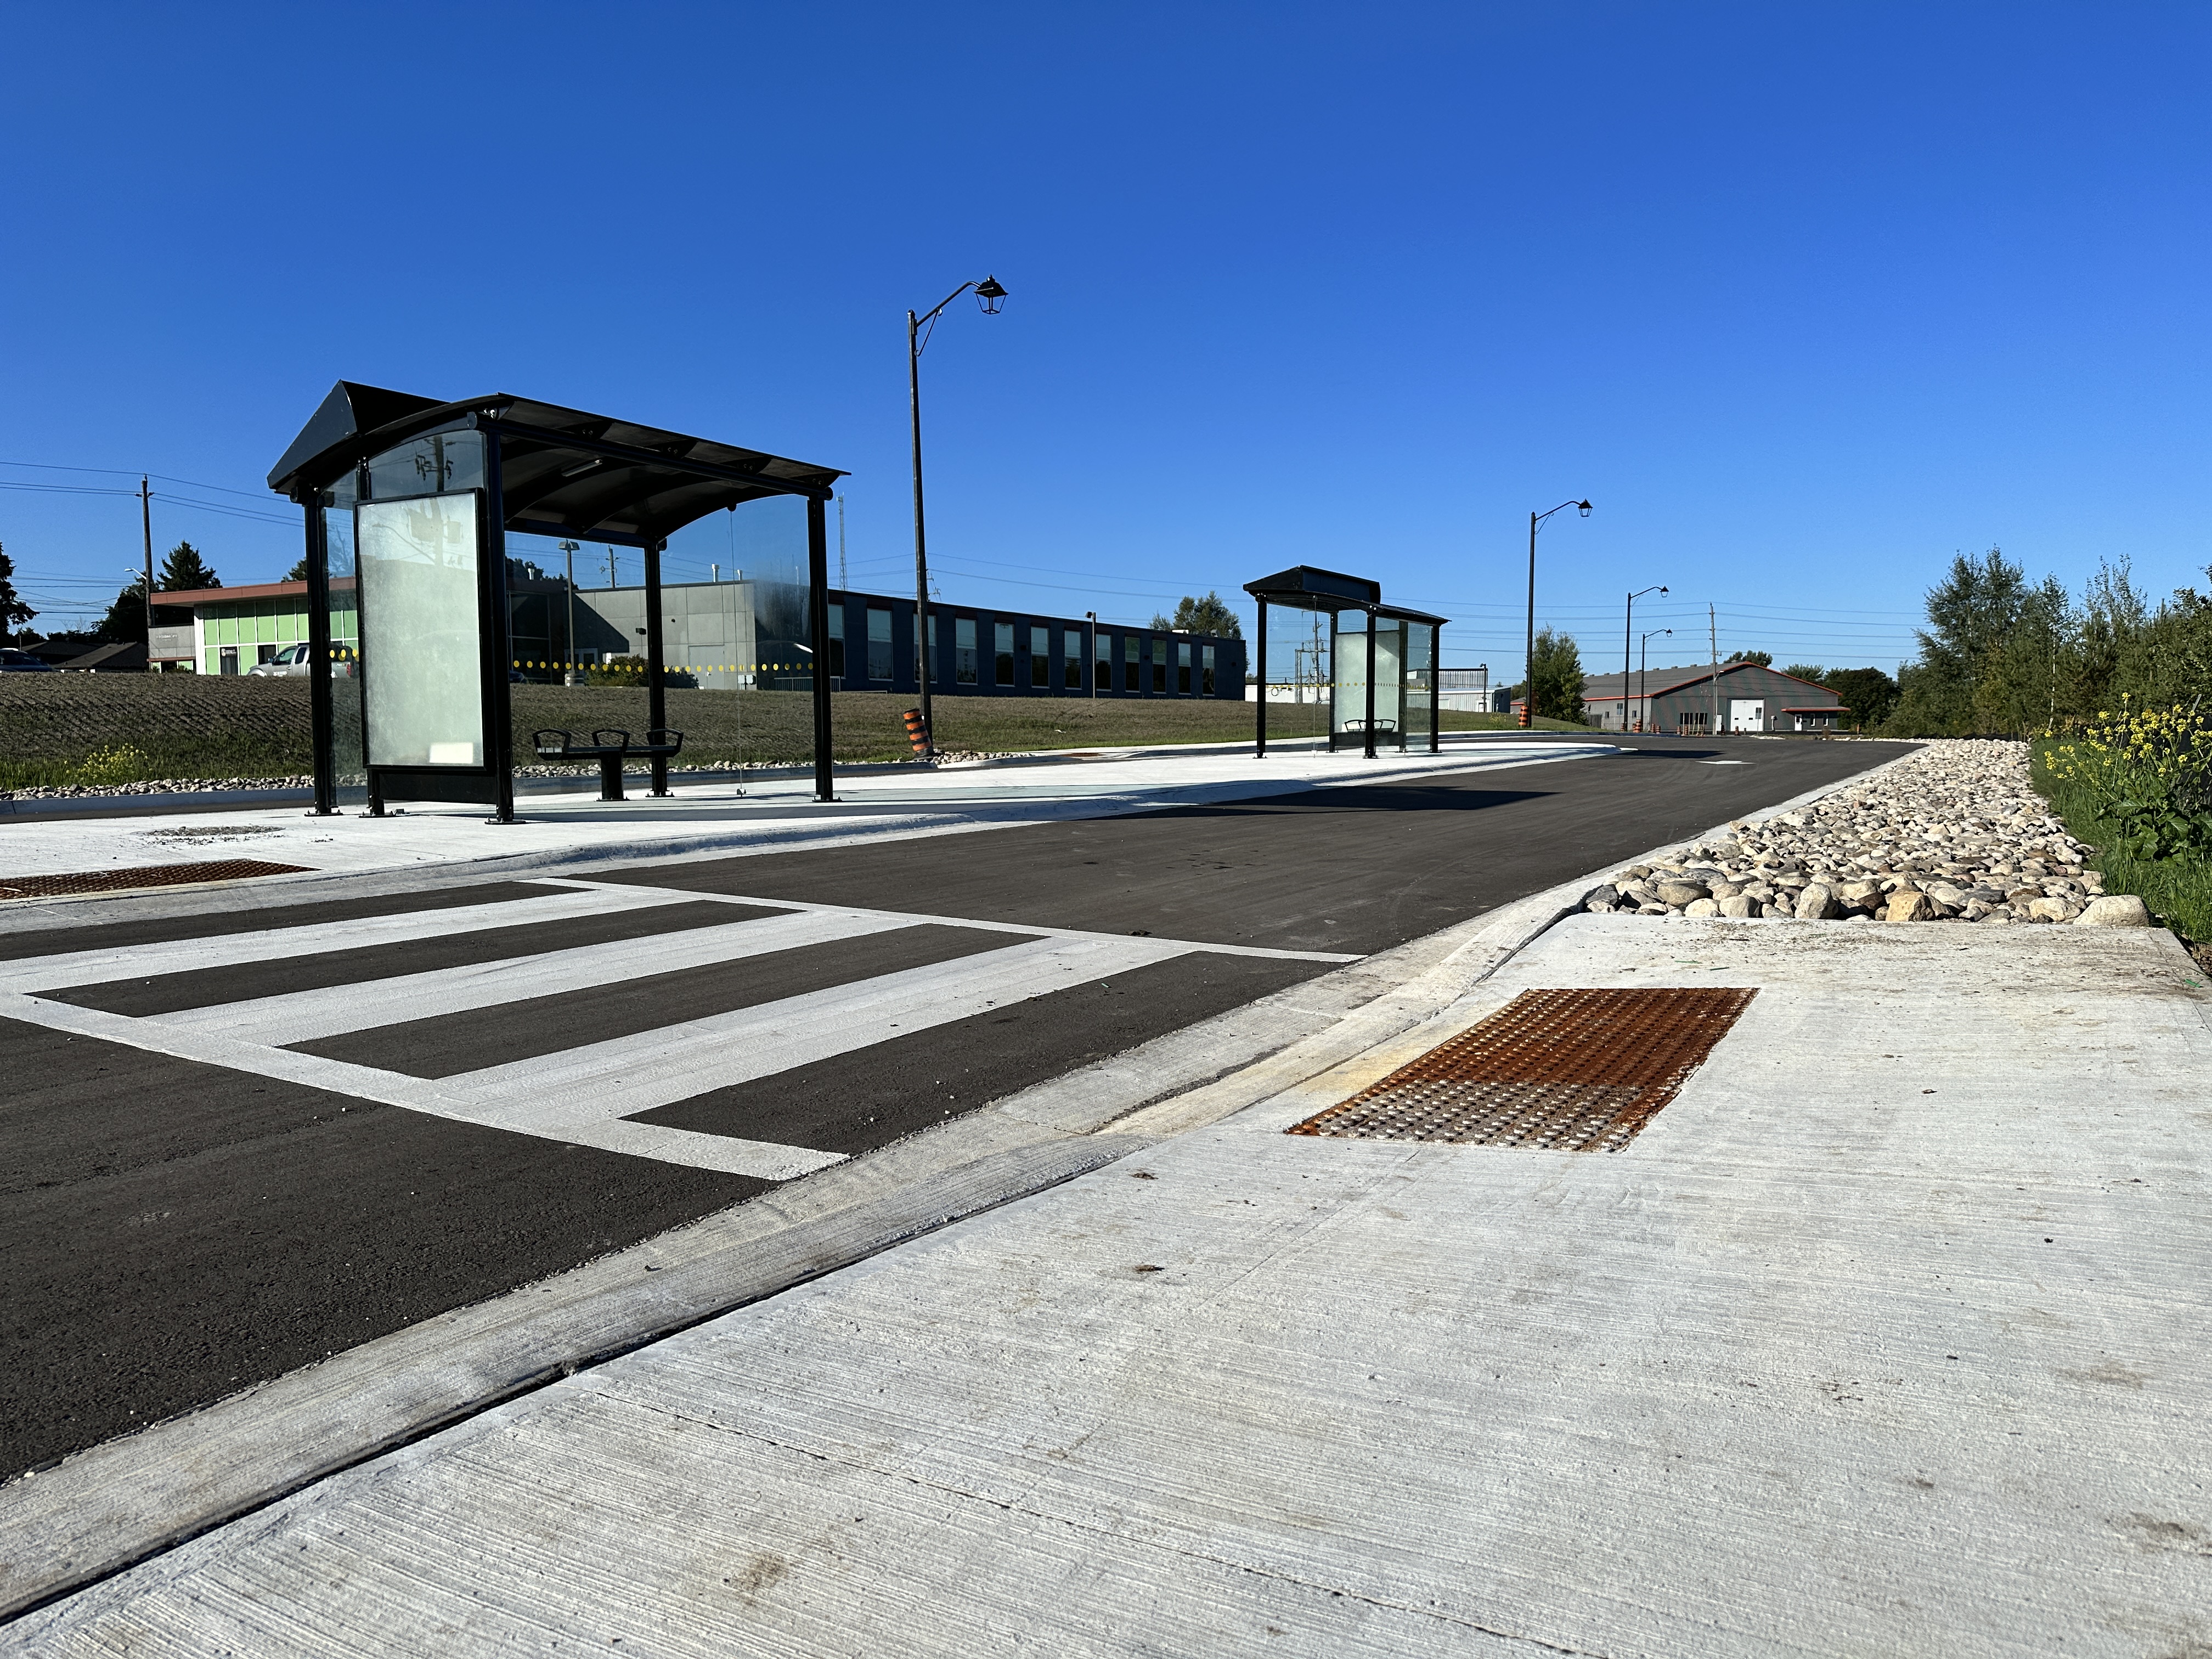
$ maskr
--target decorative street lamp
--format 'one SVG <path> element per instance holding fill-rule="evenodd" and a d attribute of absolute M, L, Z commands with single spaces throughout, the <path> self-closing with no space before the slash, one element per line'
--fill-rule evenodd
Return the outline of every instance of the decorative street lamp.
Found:
<path fill-rule="evenodd" d="M 1644 633 L 1639 641 L 1638 731 L 1642 732 L 1648 725 L 1648 702 L 1645 696 L 1644 676 L 1648 663 L 1648 641 L 1651 636 L 1671 635 L 1672 629 L 1662 629 Z M 1626 696 L 1626 687 L 1625 672 L 1623 693 L 1625 708 Z"/>
<path fill-rule="evenodd" d="M 1534 593 L 1536 536 L 1543 520 L 1570 506 L 1578 508 L 1581 516 L 1588 518 L 1593 507 L 1587 499 L 1564 502 L 1544 514 L 1530 513 L 1528 565 L 1527 642 L 1524 674 L 1524 696 L 1521 726 L 1533 728 L 1534 696 L 1533 664 L 1534 626 Z"/>
<path fill-rule="evenodd" d="M 984 314 L 999 314 L 1008 291 L 988 274 L 982 281 L 965 283 L 926 313 L 908 313 L 908 326 L 910 403 L 917 600 L 916 622 L 917 678 L 927 758 L 935 757 L 928 657 L 927 612 L 929 599 L 927 557 L 918 371 L 919 359 L 942 311 L 961 295 L 974 290 Z"/>
<path fill-rule="evenodd" d="M 1632 629 L 1632 607 L 1635 599 L 1655 591 L 1664 594 L 1668 592 L 1665 586 L 1660 586 L 1630 593 L 1627 598 L 1624 629 L 1624 660 L 1622 700 L 1623 731 L 1628 730 L 1628 684 L 1631 669 L 1630 638 Z"/>

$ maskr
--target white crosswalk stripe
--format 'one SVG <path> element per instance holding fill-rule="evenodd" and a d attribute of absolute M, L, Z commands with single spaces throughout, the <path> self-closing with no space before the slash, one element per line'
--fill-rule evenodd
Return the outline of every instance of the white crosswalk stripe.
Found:
<path fill-rule="evenodd" d="M 474 1106 L 476 1120 L 524 1130 L 604 1117 L 623 1117 L 722 1088 L 764 1078 L 856 1049 L 1186 954 L 1191 947 L 1171 940 L 1100 939 L 1042 939 L 943 963 L 906 969 L 817 992 L 441 1079 L 435 1086 L 449 1100 Z"/>
<path fill-rule="evenodd" d="M 699 969 L 752 955 L 786 951 L 896 929 L 906 923 L 876 912 L 823 910 L 782 915 L 604 945 L 597 945 L 172 1012 L 149 1017 L 164 1024 L 216 1032 L 241 1041 L 278 1046 L 490 1007 L 655 975 Z"/>
<path fill-rule="evenodd" d="M 298 956 L 318 955 L 537 923 L 572 921 L 696 901 L 700 896 L 665 889 L 599 886 L 498 902 L 468 905 L 310 926 L 288 925 L 234 934 L 73 952 L 0 963 L 0 992 L 36 992 L 238 965 Z"/>
<path fill-rule="evenodd" d="M 0 964 L 0 1017 L 469 1123 L 705 1169 L 782 1182 L 842 1160 L 842 1153 L 630 1121 L 635 1115 L 1195 952 L 1341 962 L 1350 957 L 790 901 L 781 913 L 727 923 L 134 1018 L 49 1000 L 35 993 L 699 902 L 774 908 L 787 902 L 648 887 L 563 881 L 544 896 L 137 946 L 83 951 Z M 837 986 L 438 1079 L 300 1053 L 290 1045 L 443 1016 L 503 1007 L 561 993 L 924 925 L 968 928 L 1014 940 L 963 957 L 854 980 Z"/>

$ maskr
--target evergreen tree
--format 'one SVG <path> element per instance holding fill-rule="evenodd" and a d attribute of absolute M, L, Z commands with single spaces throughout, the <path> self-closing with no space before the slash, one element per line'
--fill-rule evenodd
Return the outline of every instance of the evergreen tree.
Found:
<path fill-rule="evenodd" d="M 6 643 L 11 633 L 30 622 L 38 612 L 21 599 L 15 586 L 12 560 L 0 547 L 0 643 Z"/>
<path fill-rule="evenodd" d="M 166 556 L 155 585 L 158 592 L 187 592 L 218 587 L 222 585 L 214 569 L 206 564 L 201 553 L 188 542 L 181 542 Z"/>
<path fill-rule="evenodd" d="M 1790 677 L 1818 684 L 1825 684 L 1827 672 L 1823 666 L 1804 664 L 1795 664 L 1786 666 L 1782 672 Z"/>
<path fill-rule="evenodd" d="M 1762 651 L 1735 651 L 1726 659 L 1729 662 L 1745 662 L 1765 667 L 1772 665 L 1771 653 Z"/>

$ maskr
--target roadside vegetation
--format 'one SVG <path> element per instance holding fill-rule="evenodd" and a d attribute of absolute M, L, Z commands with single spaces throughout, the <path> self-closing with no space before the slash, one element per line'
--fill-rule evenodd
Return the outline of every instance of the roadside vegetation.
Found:
<path fill-rule="evenodd" d="M 2133 892 L 2191 945 L 2201 961 L 2212 952 L 2212 722 L 2194 708 L 2136 708 L 2124 693 L 2118 711 L 2102 711 L 2068 735 L 2045 734 L 2033 744 L 2034 782 L 2075 836 L 2097 850 L 2096 864 L 2108 890 Z"/>

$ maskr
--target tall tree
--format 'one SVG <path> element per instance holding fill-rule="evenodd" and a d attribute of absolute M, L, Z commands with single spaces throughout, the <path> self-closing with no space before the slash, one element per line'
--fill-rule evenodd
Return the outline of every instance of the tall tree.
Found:
<path fill-rule="evenodd" d="M 1571 635 L 1558 634 L 1548 627 L 1537 631 L 1528 678 L 1534 690 L 1530 701 L 1532 716 L 1553 719 L 1577 724 L 1583 723 L 1585 714 L 1582 694 L 1585 680 L 1577 641 Z"/>
<path fill-rule="evenodd" d="M 15 586 L 12 559 L 0 547 L 0 643 L 5 643 L 12 632 L 29 622 L 38 612 L 21 599 Z"/>
<path fill-rule="evenodd" d="M 1741 650 L 1731 653 L 1727 660 L 1730 662 L 1745 662 L 1761 666 L 1771 666 L 1772 662 L 1771 653 L 1764 651 L 1748 650 Z"/>
<path fill-rule="evenodd" d="M 207 564 L 200 552 L 187 541 L 180 543 L 167 555 L 155 584 L 158 592 L 190 592 L 221 586 L 221 582 L 214 569 Z"/>
<path fill-rule="evenodd" d="M 1827 671 L 1820 665 L 1800 663 L 1790 665 L 1781 671 L 1788 676 L 1818 684 L 1825 684 Z"/>
<path fill-rule="evenodd" d="M 1241 622 L 1233 610 L 1212 590 L 1202 598 L 1183 596 L 1172 618 L 1156 613 L 1152 625 L 1158 630 L 1203 634 L 1231 638 L 1241 638 Z"/>
<path fill-rule="evenodd" d="M 94 637 L 102 644 L 143 643 L 147 637 L 147 614 L 144 580 L 143 575 L 121 590 L 94 630 Z"/>
<path fill-rule="evenodd" d="M 1869 730 L 1886 720 L 1897 703 L 1899 691 L 1897 682 L 1880 668 L 1832 669 L 1825 676 L 1823 683 L 1836 693 L 1856 726 Z"/>

